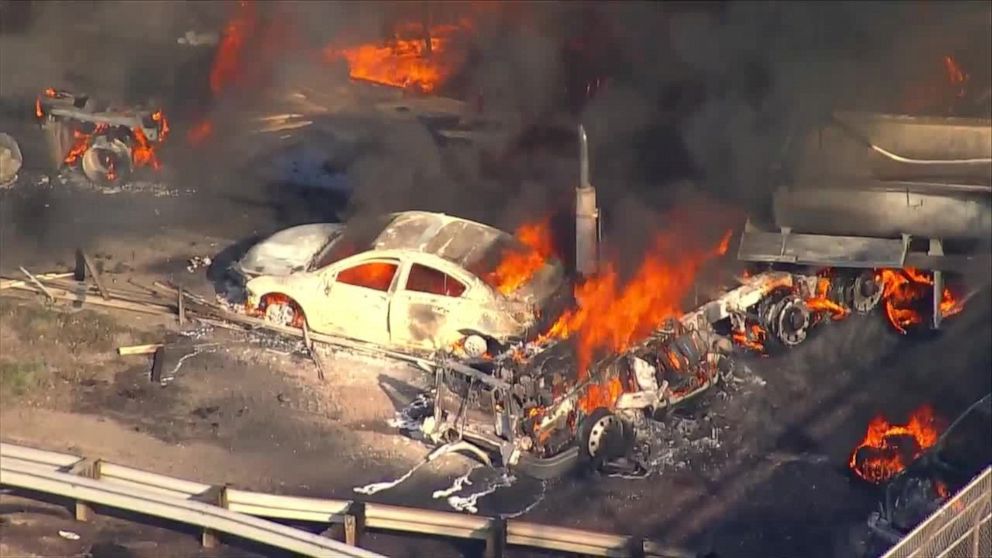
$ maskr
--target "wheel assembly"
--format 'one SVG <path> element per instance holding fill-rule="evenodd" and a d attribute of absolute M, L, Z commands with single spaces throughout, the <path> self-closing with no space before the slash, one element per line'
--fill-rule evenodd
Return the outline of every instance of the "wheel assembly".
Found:
<path fill-rule="evenodd" d="M 122 140 L 104 135 L 94 137 L 91 145 L 84 153 L 81 159 L 81 167 L 86 177 L 93 182 L 106 184 L 119 182 L 126 178 L 132 172 L 132 156 L 130 147 Z"/>
<path fill-rule="evenodd" d="M 608 461 L 625 456 L 628 444 L 623 422 L 615 415 L 604 408 L 598 408 L 583 419 L 579 434 L 580 452 L 597 467 Z"/>
<path fill-rule="evenodd" d="M 883 294 L 883 288 L 877 281 L 873 273 L 862 273 L 854 278 L 851 288 L 850 300 L 850 304 L 853 309 L 859 313 L 865 314 L 873 310 L 879 303 Z"/>
<path fill-rule="evenodd" d="M 794 346 L 800 344 L 806 339 L 811 323 L 811 317 L 810 312 L 803 300 L 792 293 L 777 299 L 770 299 L 767 303 L 763 304 L 759 311 L 761 320 L 765 329 L 785 346 Z"/>
<path fill-rule="evenodd" d="M 293 327 L 298 328 L 303 326 L 303 316 L 302 312 L 299 308 L 292 300 L 285 296 L 269 295 L 263 299 L 262 305 L 263 315 L 265 320 L 274 324 L 289 327 Z"/>

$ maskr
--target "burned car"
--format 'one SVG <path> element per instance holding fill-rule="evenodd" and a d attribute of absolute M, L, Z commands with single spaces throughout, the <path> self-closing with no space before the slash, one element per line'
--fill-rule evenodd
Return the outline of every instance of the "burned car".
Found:
<path fill-rule="evenodd" d="M 730 364 L 714 335 L 672 319 L 649 337 L 622 354 L 612 355 L 593 363 L 585 373 L 579 370 L 572 344 L 566 341 L 544 345 L 533 343 L 501 346 L 489 340 L 488 346 L 501 352 L 472 359 L 446 359 L 438 366 L 429 415 L 423 420 L 422 433 L 436 443 L 464 440 L 476 446 L 488 461 L 496 461 L 535 478 L 555 478 L 585 463 L 597 468 L 607 467 L 631 471 L 640 469 L 632 450 L 638 445 L 642 422 L 655 419 L 667 409 L 698 396 L 716 383 Z"/>
<path fill-rule="evenodd" d="M 905 469 L 885 484 L 880 510 L 872 514 L 868 521 L 870 536 L 865 556 L 878 556 L 886 549 L 899 541 L 992 463 L 992 446 L 988 445 L 992 437 L 992 394 L 988 394 L 972 405 L 953 422 L 931 447 Z"/>
<path fill-rule="evenodd" d="M 495 281 L 494 272 L 507 253 L 526 253 L 529 249 L 508 233 L 486 225 L 438 213 L 408 211 L 350 223 L 345 226 L 313 225 L 286 230 L 253 247 L 235 267 L 246 277 L 247 311 L 283 326 L 307 327 L 311 330 L 413 352 L 432 352 L 463 340 L 467 329 L 501 340 L 525 336 L 535 324 L 542 309 L 565 284 L 562 264 L 551 257 L 525 279 L 506 289 Z"/>

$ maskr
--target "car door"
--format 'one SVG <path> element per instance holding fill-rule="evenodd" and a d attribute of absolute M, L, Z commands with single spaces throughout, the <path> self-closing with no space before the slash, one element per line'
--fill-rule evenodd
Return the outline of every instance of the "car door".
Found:
<path fill-rule="evenodd" d="M 348 264 L 328 277 L 325 284 L 325 297 L 321 323 L 315 328 L 322 331 L 337 332 L 351 338 L 382 344 L 390 342 L 388 317 L 389 313 L 390 290 L 399 270 L 400 260 L 387 258 L 376 258 Z"/>
<path fill-rule="evenodd" d="M 389 314 L 390 330 L 394 343 L 408 347 L 431 350 L 443 347 L 458 339 L 457 329 L 467 325 L 462 322 L 464 306 L 464 297 L 468 290 L 466 283 L 435 267 L 424 263 L 411 262 L 403 280 L 393 295 Z"/>

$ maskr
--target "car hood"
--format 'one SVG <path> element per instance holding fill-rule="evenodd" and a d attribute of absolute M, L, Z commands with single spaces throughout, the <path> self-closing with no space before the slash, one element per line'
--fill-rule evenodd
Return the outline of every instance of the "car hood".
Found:
<path fill-rule="evenodd" d="M 296 226 L 278 232 L 252 247 L 239 262 L 239 266 L 244 273 L 251 275 L 285 275 L 304 270 L 318 252 L 342 232 L 344 225 L 331 223 L 319 223 Z"/>

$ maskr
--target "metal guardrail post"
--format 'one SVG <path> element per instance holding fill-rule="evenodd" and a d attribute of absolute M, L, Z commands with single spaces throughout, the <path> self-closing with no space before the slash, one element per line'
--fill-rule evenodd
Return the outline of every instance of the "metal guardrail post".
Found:
<path fill-rule="evenodd" d="M 73 467 L 73 472 L 78 475 L 84 477 L 99 480 L 101 475 L 102 460 L 98 459 L 90 464 L 85 464 L 85 460 Z M 85 522 L 89 522 L 95 514 L 91 505 L 87 502 L 76 499 L 74 506 L 74 516 L 76 521 Z"/>
<path fill-rule="evenodd" d="M 224 509 L 228 509 L 227 485 L 217 487 L 213 490 L 214 494 L 203 500 Z M 209 549 L 216 548 L 220 543 L 218 532 L 208 528 L 203 528 L 201 534 L 201 547 Z"/>
<path fill-rule="evenodd" d="M 485 558 L 502 558 L 506 544 L 506 522 L 504 518 L 498 516 L 490 519 L 485 545 L 485 549 L 484 554 Z"/>
<path fill-rule="evenodd" d="M 360 546 L 360 542 L 364 533 L 365 525 L 365 506 L 364 502 L 353 501 L 349 506 L 348 510 L 344 517 L 344 542 L 351 546 Z"/>

